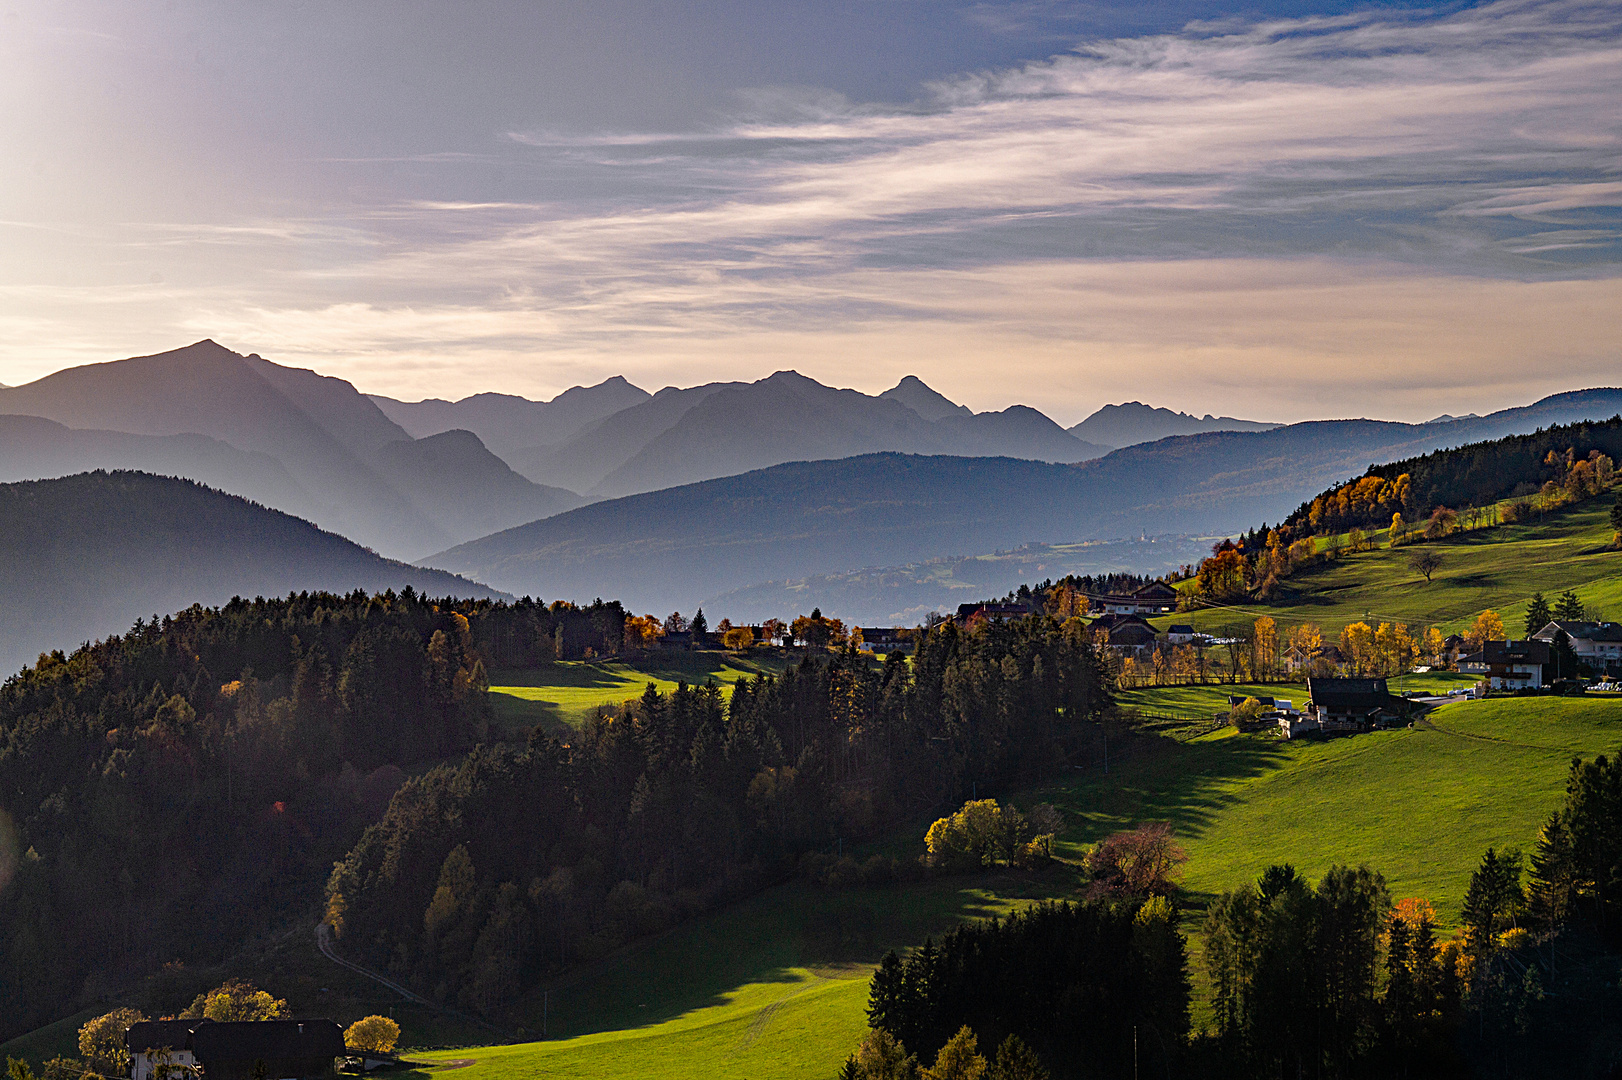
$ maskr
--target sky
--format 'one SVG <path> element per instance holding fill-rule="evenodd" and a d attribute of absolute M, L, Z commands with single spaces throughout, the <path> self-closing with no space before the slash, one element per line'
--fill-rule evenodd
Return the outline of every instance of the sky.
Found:
<path fill-rule="evenodd" d="M 533 0 L 529 2 L 0 0 L 0 383 L 19 384 L 63 367 L 170 349 L 203 338 L 409 400 L 497 391 L 540 399 L 620 373 L 648 390 L 796 370 L 827 383 L 877 393 L 910 373 L 976 410 L 1029 403 L 1067 425 L 1120 400 L 1276 421 L 1352 415 L 1414 420 L 1518 405 L 1560 390 L 1622 383 L 1622 9 L 1614 0 L 1513 0 L 1475 5 L 998 0 Z"/>

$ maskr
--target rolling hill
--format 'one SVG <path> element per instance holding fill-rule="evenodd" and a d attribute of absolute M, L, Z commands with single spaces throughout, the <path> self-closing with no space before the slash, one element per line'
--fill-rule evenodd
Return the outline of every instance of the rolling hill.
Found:
<path fill-rule="evenodd" d="M 127 630 L 135 620 L 182 609 L 195 603 L 216 606 L 235 596 L 275 596 L 297 591 L 400 590 L 408 586 L 432 595 L 494 597 L 496 591 L 444 572 L 391 561 L 302 520 L 185 480 L 131 472 L 91 472 L 61 479 L 0 484 L 0 671 L 13 672 L 45 650 L 64 649 Z"/>

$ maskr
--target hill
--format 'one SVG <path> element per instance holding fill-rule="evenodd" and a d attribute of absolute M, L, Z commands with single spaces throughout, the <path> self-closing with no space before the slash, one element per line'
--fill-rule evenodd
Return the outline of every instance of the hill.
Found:
<path fill-rule="evenodd" d="M 162 455 L 174 472 L 299 515 L 390 555 L 415 557 L 480 534 L 477 529 L 526 520 L 576 503 L 556 490 L 530 489 L 520 476 L 504 476 L 495 484 L 489 453 L 463 445 L 457 455 L 429 449 L 413 455 L 394 448 L 411 437 L 349 383 L 310 371 L 283 367 L 253 354 L 243 356 L 207 340 L 170 352 L 62 370 L 24 386 L 0 389 L 0 413 L 43 418 L 70 429 L 158 438 L 201 435 L 257 458 L 222 469 L 222 453 L 205 445 L 169 446 Z M 66 436 L 49 428 L 24 429 L 12 424 L 7 440 L 7 474 L 35 480 L 58 476 L 65 457 L 81 468 L 135 468 L 153 462 L 154 445 L 96 435 Z M 34 475 L 19 476 L 17 461 L 34 461 Z M 289 486 L 264 459 L 272 459 L 293 483 Z"/>
<path fill-rule="evenodd" d="M 1195 434 L 1216 431 L 1256 431 L 1269 430 L 1283 425 L 1207 415 L 1201 417 L 1133 401 L 1117 405 L 1105 405 L 1082 421 L 1067 430 L 1075 436 L 1111 448 L 1119 448 L 1157 440 L 1171 436 Z"/>
<path fill-rule="evenodd" d="M 1527 846 L 1545 814 L 1561 801 L 1568 758 L 1612 751 L 1622 699 L 1467 702 L 1445 707 L 1427 727 L 1310 744 L 1226 733 L 1182 742 L 1154 738 L 1113 759 L 1107 775 L 1096 762 L 1070 782 L 1012 795 L 1020 805 L 1049 798 L 1068 812 L 1060 849 L 1069 857 L 1114 829 L 1147 820 L 1171 820 L 1191 855 L 1184 880 L 1198 907 L 1219 891 L 1253 879 L 1271 862 L 1287 861 L 1314 878 L 1335 862 L 1367 862 L 1384 874 L 1395 897 L 1426 896 L 1452 927 L 1470 874 L 1486 845 Z M 1075 896 L 1078 883 L 1062 866 L 1040 877 L 996 872 L 881 888 L 821 889 L 803 880 L 781 886 L 606 960 L 575 977 L 549 984 L 545 1002 L 552 1041 L 412 1054 L 427 1061 L 472 1060 L 467 1080 L 501 1080 L 543 1072 L 582 1077 L 747 1075 L 765 1080 L 832 1076 L 865 1028 L 868 976 L 886 948 L 916 945 L 961 919 L 992 914 L 1041 896 Z M 510 1020 L 539 1028 L 540 989 L 515 1006 Z M 917 853 L 922 826 L 880 850 Z"/>
<path fill-rule="evenodd" d="M 321 530 L 310 523 L 189 481 L 131 472 L 91 472 L 61 479 L 0 484 L 0 613 L 0 669 L 10 673 L 42 652 L 124 632 L 138 619 L 199 604 L 218 605 L 236 596 L 280 596 L 304 590 L 350 591 L 414 588 L 433 595 L 497 596 L 493 590 L 450 574 L 387 560 L 342 537 Z"/>

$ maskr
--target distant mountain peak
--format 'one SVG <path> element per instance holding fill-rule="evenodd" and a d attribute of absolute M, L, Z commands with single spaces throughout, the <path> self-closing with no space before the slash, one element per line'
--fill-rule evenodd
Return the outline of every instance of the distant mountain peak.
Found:
<path fill-rule="evenodd" d="M 1161 407 L 1156 407 L 1134 400 L 1115 405 L 1105 405 L 1082 422 L 1068 429 L 1071 434 L 1091 442 L 1116 448 L 1156 441 L 1164 437 L 1219 431 L 1256 431 L 1269 430 L 1281 425 L 1206 414 L 1202 417 Z"/>
<path fill-rule="evenodd" d="M 925 420 L 935 422 L 949 417 L 974 415 L 971 410 L 954 402 L 927 385 L 916 375 L 906 375 L 896 386 L 880 395 L 880 397 L 896 401 L 912 410 Z"/>

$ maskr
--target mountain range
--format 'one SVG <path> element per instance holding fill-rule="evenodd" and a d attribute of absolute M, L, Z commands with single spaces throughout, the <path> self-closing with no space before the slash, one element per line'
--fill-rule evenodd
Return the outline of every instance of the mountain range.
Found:
<path fill-rule="evenodd" d="M 1258 431 L 1177 436 L 1112 452 L 1099 459 L 1068 465 L 1014 459 L 884 454 L 786 464 L 735 476 L 600 502 L 449 549 L 425 561 L 515 593 L 577 599 L 613 595 L 642 610 L 686 609 L 757 582 L 796 580 L 866 567 L 891 567 L 949 555 L 968 555 L 1028 544 L 1148 534 L 1217 534 L 1283 518 L 1304 499 L 1376 462 L 1622 411 L 1622 389 L 1597 389 L 1557 395 L 1534 404 L 1468 420 L 1420 425 L 1370 420 L 1317 421 Z M 880 618 L 892 608 L 883 599 L 842 613 L 854 618 Z"/>
<path fill-rule="evenodd" d="M 791 461 L 833 459 L 883 451 L 970 456 L 1004 456 L 1055 462 L 1076 462 L 1100 456 L 1110 448 L 1075 436 L 1035 409 L 1019 405 L 997 412 L 976 413 L 947 399 L 912 375 L 878 396 L 828 387 L 793 371 L 781 371 L 755 382 L 712 383 L 690 388 L 668 387 L 651 396 L 620 379 L 566 392 L 549 404 L 483 394 L 453 403 L 435 400 L 408 403 L 374 395 L 373 402 L 406 430 L 418 436 L 452 425 L 467 427 L 532 481 L 587 493 L 591 497 L 615 497 L 727 476 Z M 556 409 L 574 394 L 566 414 Z M 630 402 L 610 412 L 610 404 Z"/>
<path fill-rule="evenodd" d="M 1199 417 L 1133 401 L 1117 405 L 1105 405 L 1086 419 L 1068 429 L 1072 435 L 1111 448 L 1122 448 L 1176 435 L 1198 434 L 1219 431 L 1264 431 L 1283 425 L 1207 415 Z"/>
<path fill-rule="evenodd" d="M 477 535 L 578 506 L 583 501 L 572 492 L 538 485 L 516 474 L 475 437 L 441 438 L 431 445 L 413 446 L 413 438 L 346 381 L 271 363 L 255 354 L 243 356 L 207 340 L 171 352 L 67 369 L 25 385 L 0 389 L 0 475 L 8 479 L 42 479 L 94 468 L 139 468 L 198 480 L 307 519 L 393 557 L 414 558 Z M 27 417 L 51 421 L 55 426 L 27 422 Z"/>
<path fill-rule="evenodd" d="M 218 605 L 236 596 L 280 596 L 293 591 L 372 592 L 410 587 L 433 596 L 497 597 L 497 591 L 448 573 L 389 560 L 298 518 L 189 481 L 140 473 L 99 471 L 51 480 L 0 484 L 0 671 L 12 672 L 50 648 L 69 651 L 81 643 L 128 630 L 135 620 L 183 609 L 193 604 Z"/>

